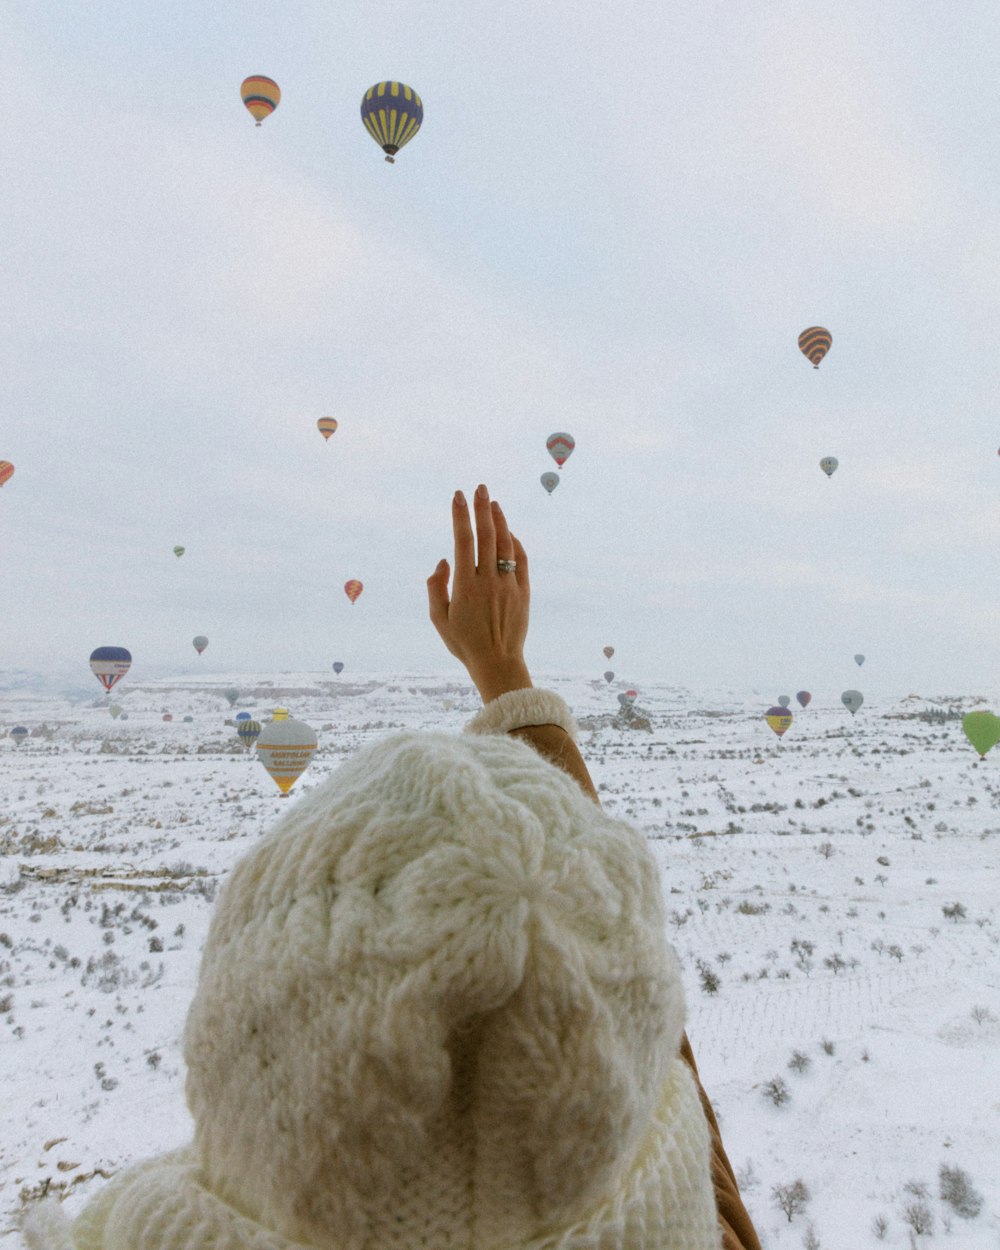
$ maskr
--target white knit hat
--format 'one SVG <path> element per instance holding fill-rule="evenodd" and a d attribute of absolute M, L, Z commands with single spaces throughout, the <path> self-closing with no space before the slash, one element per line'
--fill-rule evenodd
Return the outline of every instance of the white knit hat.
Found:
<path fill-rule="evenodd" d="M 63 1250 L 696 1250 L 722 1246 L 710 1176 L 708 1129 L 691 1072 L 678 1057 L 685 1008 L 677 959 L 667 942 L 656 868 L 639 833 L 594 805 L 571 778 L 512 737 L 406 733 L 359 752 L 322 786 L 300 800 L 270 835 L 238 863 L 219 896 L 186 1029 L 187 1097 L 196 1125 L 194 1146 L 147 1162 L 115 1178 L 69 1229 L 45 1214 L 32 1227 L 28 1245 Z"/>

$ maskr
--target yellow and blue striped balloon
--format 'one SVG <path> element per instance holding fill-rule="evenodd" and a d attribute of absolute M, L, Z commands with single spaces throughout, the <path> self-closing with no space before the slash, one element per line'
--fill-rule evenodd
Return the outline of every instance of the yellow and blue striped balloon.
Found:
<path fill-rule="evenodd" d="M 419 131 L 423 117 L 423 107 L 420 97 L 411 87 L 396 81 L 383 81 L 372 86 L 364 94 L 361 105 L 361 115 L 363 123 L 371 136 L 387 154 L 385 159 L 390 163 L 394 163 L 394 155 Z"/>
<path fill-rule="evenodd" d="M 241 86 L 241 97 L 245 106 L 255 119 L 257 127 L 261 125 L 262 120 L 271 114 L 280 103 L 281 95 L 280 89 L 274 81 L 264 75 L 252 75 L 244 80 Z"/>

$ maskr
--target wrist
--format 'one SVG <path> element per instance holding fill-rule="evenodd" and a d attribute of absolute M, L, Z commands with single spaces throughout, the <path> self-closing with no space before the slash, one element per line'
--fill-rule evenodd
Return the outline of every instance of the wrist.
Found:
<path fill-rule="evenodd" d="M 526 663 L 523 659 L 491 664 L 488 669 L 476 671 L 470 670 L 470 674 L 485 705 L 503 694 L 515 690 L 532 688 L 533 684 Z"/>

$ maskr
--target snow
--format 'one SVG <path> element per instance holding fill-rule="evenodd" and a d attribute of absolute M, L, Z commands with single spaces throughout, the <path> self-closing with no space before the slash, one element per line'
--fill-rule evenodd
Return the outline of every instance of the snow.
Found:
<path fill-rule="evenodd" d="M 911 1246 L 904 1211 L 924 1183 L 936 1237 L 963 1250 L 996 1247 L 1000 1228 L 1000 933 L 997 918 L 1000 829 L 1000 756 L 981 763 L 961 733 L 959 714 L 983 704 L 970 698 L 880 700 L 872 695 L 853 718 L 834 695 L 816 698 L 779 741 L 762 719 L 769 700 L 662 685 L 641 687 L 635 711 L 650 718 L 651 732 L 623 727 L 611 718 L 626 682 L 536 677 L 565 696 L 582 722 L 581 747 L 607 808 L 642 829 L 662 871 L 671 938 L 684 961 L 692 1046 L 765 1250 L 801 1247 L 811 1224 L 821 1250 Z M 71 1213 L 128 1163 L 188 1141 L 192 1129 L 184 1101 L 181 1035 L 215 892 L 232 865 L 286 809 L 362 744 L 402 729 L 458 730 L 480 704 L 469 684 L 447 677 L 297 674 L 121 682 L 110 698 L 32 693 L 25 685 L 0 696 L 0 1206 L 0 1245 L 19 1250 L 18 1214 L 45 1193 L 61 1192 Z M 281 705 L 319 733 L 317 757 L 286 800 L 228 723 L 241 708 L 264 718 Z M 985 1201 L 976 1219 L 961 1219 L 938 1198 L 940 1165 L 963 1168 Z M 812 1194 L 805 1212 L 788 1221 L 771 1190 L 800 1178 Z M 771 1078 L 782 1077 L 791 1097 L 776 1107 L 762 1092 Z M 7 735 L 16 723 L 34 731 L 20 748 Z M 801 1074 L 787 1066 L 795 1049 L 811 1061 Z M 705 992 L 700 968 L 719 976 L 718 992 Z M 870 1229 L 880 1212 L 889 1222 L 883 1242 Z M 232 710 L 221 693 L 233 685 L 243 693 Z M 121 703 L 128 721 L 110 719 L 111 702 Z"/>

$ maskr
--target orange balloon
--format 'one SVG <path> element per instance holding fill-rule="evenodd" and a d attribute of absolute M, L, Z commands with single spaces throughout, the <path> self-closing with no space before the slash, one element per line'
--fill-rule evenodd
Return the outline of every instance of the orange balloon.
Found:
<path fill-rule="evenodd" d="M 8 461 L 2 460 L 0 463 L 0 486 L 10 479 L 14 472 L 14 465 Z"/>
<path fill-rule="evenodd" d="M 317 422 L 317 428 L 326 441 L 337 430 L 338 426 L 336 419 L 329 417 L 322 417 Z"/>
<path fill-rule="evenodd" d="M 345 592 L 353 605 L 363 590 L 363 585 L 361 581 L 355 579 L 351 579 L 345 583 L 344 588 Z"/>

